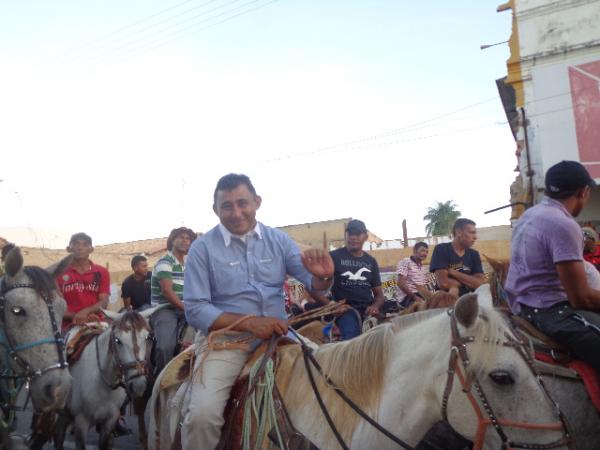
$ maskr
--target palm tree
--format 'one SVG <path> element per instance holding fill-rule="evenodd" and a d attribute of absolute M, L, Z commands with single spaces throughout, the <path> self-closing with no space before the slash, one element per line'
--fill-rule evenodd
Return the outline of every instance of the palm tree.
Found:
<path fill-rule="evenodd" d="M 451 200 L 442 203 L 438 201 L 436 206 L 427 208 L 427 214 L 422 218 L 428 222 L 425 228 L 428 235 L 442 236 L 443 235 L 450 235 L 452 227 L 456 219 L 460 217 L 461 213 L 460 211 L 456 210 L 457 205 Z"/>

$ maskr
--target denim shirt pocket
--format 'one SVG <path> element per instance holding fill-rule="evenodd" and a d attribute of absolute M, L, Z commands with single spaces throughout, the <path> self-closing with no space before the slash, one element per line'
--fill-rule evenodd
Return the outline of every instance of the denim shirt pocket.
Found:
<path fill-rule="evenodd" d="M 214 281 L 214 290 L 217 295 L 224 296 L 234 295 L 240 292 L 240 286 L 244 285 L 247 281 L 247 277 L 241 260 L 233 258 L 231 259 L 225 259 L 213 260 L 211 263 Z"/>
<path fill-rule="evenodd" d="M 265 284 L 269 286 L 276 287 L 283 286 L 283 282 L 285 277 L 285 269 L 282 267 L 281 260 L 274 257 L 268 253 L 264 253 L 258 257 L 256 261 L 256 269 L 260 280 Z"/>

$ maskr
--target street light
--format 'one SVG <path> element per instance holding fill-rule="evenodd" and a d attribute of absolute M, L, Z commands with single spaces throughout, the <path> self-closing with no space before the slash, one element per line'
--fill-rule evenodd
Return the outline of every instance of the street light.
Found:
<path fill-rule="evenodd" d="M 495 46 L 500 45 L 506 43 L 508 43 L 508 40 L 504 41 L 492 44 L 486 44 L 480 45 L 480 49 L 482 50 Z"/>

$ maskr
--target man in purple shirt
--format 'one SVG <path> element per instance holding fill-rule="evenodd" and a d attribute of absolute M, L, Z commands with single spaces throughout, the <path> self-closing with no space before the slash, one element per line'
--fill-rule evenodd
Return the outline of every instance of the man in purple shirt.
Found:
<path fill-rule="evenodd" d="M 589 200 L 591 189 L 597 185 L 580 163 L 573 161 L 563 161 L 548 169 L 545 179 L 545 197 L 539 204 L 527 210 L 518 221 L 513 231 L 511 263 L 505 286 L 511 308 L 547 335 L 569 348 L 574 357 L 586 361 L 600 372 L 600 291 L 592 289 L 588 285 L 583 264 L 583 241 L 581 229 L 575 220 Z"/>

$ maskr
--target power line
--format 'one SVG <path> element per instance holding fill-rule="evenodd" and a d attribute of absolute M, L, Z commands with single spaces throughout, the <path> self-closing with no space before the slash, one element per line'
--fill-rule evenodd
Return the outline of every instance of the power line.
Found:
<path fill-rule="evenodd" d="M 115 30 L 104 36 L 87 42 L 71 51 L 67 52 L 68 53 L 74 52 L 77 48 L 81 49 L 88 45 L 103 41 L 125 30 L 132 28 L 153 18 L 161 15 L 172 10 L 177 8 L 182 5 L 189 3 L 194 0 L 184 0 L 184 1 L 165 9 L 132 23 L 124 26 Z M 209 3 L 216 0 L 211 0 L 206 3 Z"/>
<path fill-rule="evenodd" d="M 197 14 L 157 30 L 153 30 L 152 29 L 162 24 L 166 23 L 191 11 L 207 5 L 219 0 L 210 0 L 200 5 L 196 6 L 176 15 L 149 26 L 133 32 L 119 38 L 120 39 L 127 39 L 143 33 L 148 30 L 152 31 L 138 39 L 128 42 L 127 41 L 115 47 L 105 46 L 101 46 L 98 50 L 106 50 L 92 59 L 92 62 L 102 57 L 119 51 L 128 47 L 132 47 L 151 38 L 155 37 L 192 20 L 207 15 L 242 0 L 233 0 Z M 209 20 L 214 17 L 218 17 L 220 15 L 214 15 L 205 20 Z"/>
<path fill-rule="evenodd" d="M 176 35 L 186 30 L 181 30 L 178 32 L 170 34 L 175 37 L 170 39 L 166 39 L 162 41 L 158 40 L 150 43 L 147 45 L 133 51 L 132 55 L 124 54 L 130 58 L 137 55 L 137 56 L 168 44 L 174 41 L 185 38 L 229 21 L 233 19 L 261 9 L 280 0 L 272 0 L 265 3 L 229 16 L 221 20 L 201 28 L 189 32 L 178 36 Z M 211 20 L 224 15 L 229 12 L 232 12 L 250 4 L 255 3 L 261 0 L 252 0 L 237 7 L 197 23 L 186 29 L 192 29 L 202 23 L 208 22 Z M 157 43 L 153 45 L 156 41 Z"/>
<path fill-rule="evenodd" d="M 296 153 L 258 161 L 258 163 L 263 163 L 278 162 L 295 158 L 327 153 L 328 154 L 342 152 L 350 152 L 358 150 L 387 146 L 402 143 L 418 141 L 456 134 L 458 134 L 481 129 L 494 127 L 494 125 L 487 124 L 458 130 L 454 130 L 444 133 L 438 133 L 406 139 L 402 139 L 376 144 L 372 144 L 358 147 L 340 148 L 332 147 L 303 152 Z"/>

